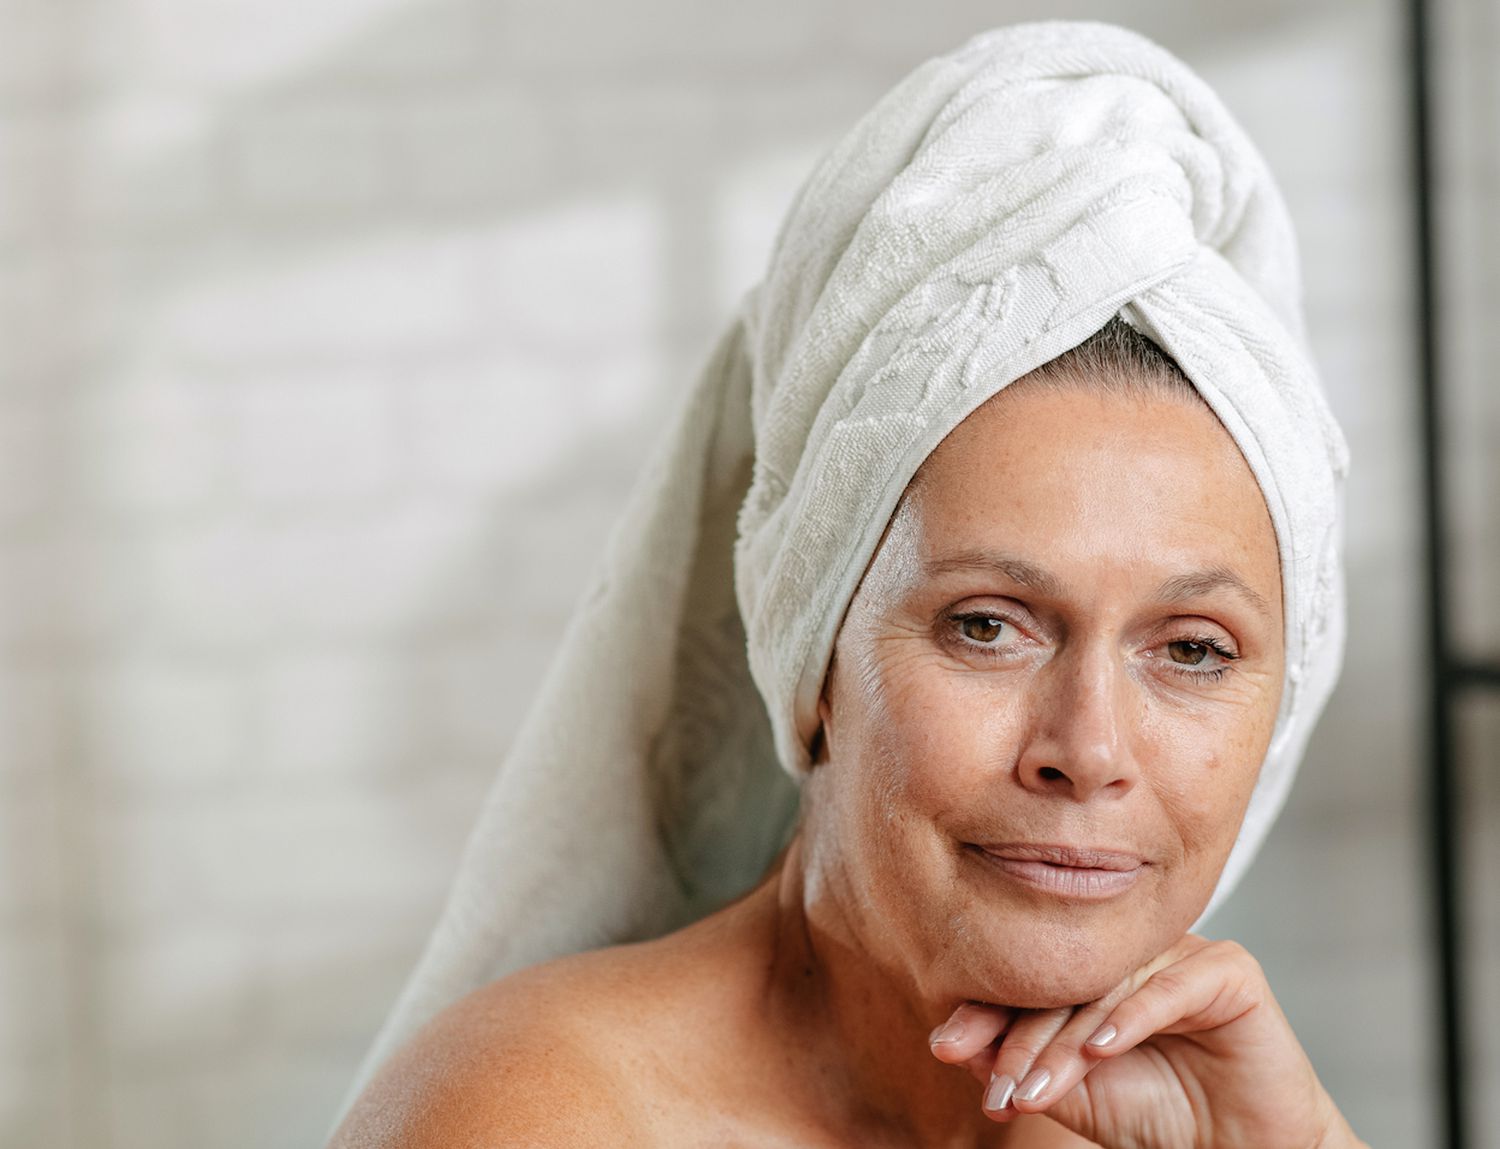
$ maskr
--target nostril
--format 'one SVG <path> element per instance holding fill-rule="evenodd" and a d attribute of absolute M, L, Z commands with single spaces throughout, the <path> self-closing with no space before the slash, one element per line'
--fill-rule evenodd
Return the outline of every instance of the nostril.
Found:
<path fill-rule="evenodd" d="M 1053 767 L 1043 767 L 1039 770 L 1039 774 L 1043 779 L 1051 781 L 1064 778 L 1065 776 L 1062 771 Z"/>

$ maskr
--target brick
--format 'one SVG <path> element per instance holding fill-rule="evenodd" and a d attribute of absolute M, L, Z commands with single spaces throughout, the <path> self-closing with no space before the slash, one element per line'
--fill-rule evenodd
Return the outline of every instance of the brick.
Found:
<path fill-rule="evenodd" d="M 0 530 L 38 525 L 45 514 L 53 509 L 53 495 L 58 467 L 58 436 L 56 415 L 52 405 L 37 397 L 17 397 L 11 400 L 0 395 Z"/>
<path fill-rule="evenodd" d="M 457 757 L 498 765 L 502 761 L 556 651 L 564 620 L 560 616 L 551 627 L 536 623 L 510 627 L 438 647 L 423 658 L 434 692 L 434 736 Z"/>
<path fill-rule="evenodd" d="M 67 38 L 71 30 L 67 6 L 43 0 L 5 0 L 0 6 L 0 25 L 6 32 L 0 39 L 0 101 L 17 103 L 43 100 L 64 91 L 71 77 L 61 65 L 66 59 Z"/>
<path fill-rule="evenodd" d="M 50 209 L 64 180 L 62 141 L 67 124 L 60 116 L 39 114 L 10 114 L 0 116 L 0 172 L 6 173 L 0 183 L 0 244 L 7 245 L 33 242 L 50 220 Z"/>
<path fill-rule="evenodd" d="M 327 370 L 269 377 L 250 376 L 235 386 L 227 401 L 234 442 L 235 477 L 238 492 L 250 502 L 260 504 L 304 504 L 310 501 L 376 497 L 390 490 L 396 458 L 396 433 L 388 383 L 375 371 L 337 376 Z"/>
<path fill-rule="evenodd" d="M 206 97 L 231 97 L 252 89 L 286 85 L 289 77 L 317 69 L 330 70 L 347 44 L 397 7 L 397 0 L 320 0 L 316 5 L 282 0 L 123 0 L 81 22 L 82 53 L 92 72 L 112 85 L 161 88 L 199 93 Z"/>
<path fill-rule="evenodd" d="M 0 805 L 0 937 L 28 933 L 62 908 L 62 885 L 59 870 L 59 819 L 58 801 L 53 793 L 39 787 L 30 792 L 6 794 Z"/>
<path fill-rule="evenodd" d="M 43 390 L 54 386 L 63 365 L 77 356 L 75 346 L 69 341 L 76 316 L 68 311 L 69 286 L 64 266 L 39 242 L 13 250 L 0 263 L 0 365 L 4 371 L 0 386 L 8 390 Z"/>
<path fill-rule="evenodd" d="M 305 213 L 325 209 L 350 210 L 378 205 L 388 191 L 391 178 L 386 128 L 379 111 L 366 100 L 307 98 L 243 113 L 228 128 L 229 171 L 234 192 L 251 210 L 279 214 Z"/>
<path fill-rule="evenodd" d="M 552 111 L 543 98 L 481 88 L 463 88 L 405 99 L 390 112 L 395 179 L 405 198 L 420 207 L 448 210 L 474 207 L 490 216 L 505 202 L 550 195 L 559 181 L 562 146 L 551 124 Z"/>
<path fill-rule="evenodd" d="M 10 1064 L 28 1058 L 35 1058 L 44 1064 L 62 1053 L 68 1029 L 64 979 L 58 975 L 65 962 L 63 939 L 53 930 L 28 929 L 24 931 L 8 931 L 0 943 L 0 1001 L 6 1004 L 0 1015 L 0 1064 Z"/>
<path fill-rule="evenodd" d="M 117 799 L 99 813 L 99 848 L 111 865 L 100 877 L 100 914 L 110 928 L 146 929 L 172 922 L 193 921 L 205 925 L 254 924 L 259 928 L 288 929 L 301 922 L 383 913 L 399 918 L 435 914 L 472 819 L 480 791 L 489 779 L 457 778 L 438 761 L 432 761 L 422 785 L 380 792 L 352 786 L 341 794 L 297 792 L 291 801 L 284 786 L 268 792 L 185 797 L 172 800 Z"/>
<path fill-rule="evenodd" d="M 332 1120 L 372 1035 L 368 1033 L 362 1040 L 348 1045 L 338 1054 L 317 1049 L 305 1054 L 294 1047 L 261 1056 L 255 1077 L 256 1087 L 253 1095 L 258 1112 L 259 1140 L 246 1142 L 245 1149 L 266 1145 L 318 1144 L 327 1137 Z"/>
<path fill-rule="evenodd" d="M 104 964 L 104 1029 L 110 1057 L 118 1063 L 166 1062 L 179 1065 L 232 1053 L 247 1037 L 252 1027 L 257 1000 L 249 930 L 227 925 L 200 925 L 187 920 L 175 926 L 158 928 L 146 934 L 118 936 L 111 941 Z"/>
<path fill-rule="evenodd" d="M 0 663 L 0 795 L 35 791 L 62 766 L 63 707 L 66 696 L 62 675 L 41 662 L 24 666 L 18 660 L 14 663 Z"/>
<path fill-rule="evenodd" d="M 201 100 L 135 91 L 117 96 L 88 111 L 76 127 L 75 167 L 67 188 L 72 214 L 92 227 L 106 227 L 126 236 L 203 223 L 218 206 L 219 184 L 214 168 L 216 127 L 209 107 Z"/>
<path fill-rule="evenodd" d="M 667 235 L 661 208 L 650 196 L 632 193 L 603 199 L 561 203 L 503 223 L 465 242 L 476 278 L 476 310 L 489 318 L 482 346 L 550 353 L 587 347 L 616 352 L 641 346 L 644 334 L 658 329 L 666 321 L 665 272 L 662 262 Z"/>
<path fill-rule="evenodd" d="M 252 759 L 250 694 L 243 671 L 201 659 L 173 659 L 157 656 L 120 660 L 105 665 L 91 675 L 86 690 L 85 727 L 88 761 L 107 776 L 112 784 L 139 787 L 231 789 Z"/>
<path fill-rule="evenodd" d="M 696 191 L 711 178 L 703 159 L 716 157 L 724 148 L 725 107 L 719 88 L 696 82 L 668 78 L 647 83 L 624 85 L 578 85 L 558 107 L 556 130 L 568 143 L 566 158 L 575 179 L 651 185 L 663 192 L 673 186 Z"/>
<path fill-rule="evenodd" d="M 244 1096 L 247 1091 L 243 1083 L 236 1088 L 231 1078 L 245 1073 L 245 1055 L 186 1058 L 173 1065 L 113 1065 L 104 1093 L 95 1103 L 108 1122 L 111 1149 L 148 1149 L 152 1146 L 221 1144 L 227 1146 L 247 1144 L 247 1126 L 258 1123 Z"/>
<path fill-rule="evenodd" d="M 105 384 L 78 392 L 67 412 L 70 447 L 70 482 L 80 503 L 93 510 L 126 515 L 177 513 L 208 507 L 221 494 L 225 469 L 221 400 L 216 391 L 189 378 L 162 377 Z"/>
<path fill-rule="evenodd" d="M 312 785 L 331 780 L 336 785 L 391 772 L 417 759 L 425 737 L 424 721 L 430 705 L 412 659 L 395 651 L 357 647 L 286 653 L 272 659 L 259 676 L 259 709 L 262 725 L 259 769 Z"/>
<path fill-rule="evenodd" d="M 798 188 L 813 168 L 825 144 L 810 140 L 793 144 L 782 144 L 771 154 L 757 153 L 754 158 L 729 165 L 722 175 L 715 201 L 714 231 L 720 247 L 712 269 L 714 280 L 711 301 L 706 310 L 718 316 L 720 324 L 727 324 L 748 289 L 765 276 L 777 232 Z"/>
<path fill-rule="evenodd" d="M 487 31 L 492 21 L 492 6 L 460 0 L 447 0 L 416 9 L 396 4 L 378 18 L 366 20 L 342 50 L 340 58 L 330 62 L 330 70 L 373 85 L 429 83 L 433 86 L 484 70 L 489 47 Z"/>
<path fill-rule="evenodd" d="M 251 1049 L 229 1056 L 117 1075 L 104 1101 L 109 1117 L 110 1149 L 160 1149 L 161 1145 L 213 1146 L 217 1149 L 261 1149 L 266 1146 L 316 1145 L 323 1142 L 341 1094 L 353 1073 L 353 1053 L 345 1060 L 335 1060 L 326 1053 L 289 1047 L 273 1050 Z"/>
<path fill-rule="evenodd" d="M 601 5 L 572 0 L 511 0 L 498 27 L 505 50 L 520 66 L 546 74 L 582 72 L 617 76 L 670 69 L 720 76 L 731 70 L 763 75 L 767 69 L 777 69 L 818 47 L 830 15 L 826 5 L 784 2 L 756 7 L 705 6 L 688 0 L 639 0 L 629 5 Z"/>
<path fill-rule="evenodd" d="M 50 534 L 34 537 L 23 537 L 7 542 L 4 547 L 4 562 L 0 564 L 0 644 L 18 651 L 24 649 L 41 650 L 53 643 L 62 632 L 66 606 L 64 557 L 60 539 Z"/>
<path fill-rule="evenodd" d="M 259 1020 L 258 1039 L 275 1048 L 339 1051 L 358 1048 L 372 1038 L 416 962 L 426 929 L 408 920 L 382 922 L 374 918 L 362 928 L 347 920 L 267 933 L 261 937 L 256 956 L 264 968 L 266 1005 Z"/>
<path fill-rule="evenodd" d="M 33 1050 L 28 1055 L 11 1060 L 0 1060 L 0 1142 L 8 1146 L 71 1146 L 74 1118 L 68 1109 L 67 1080 L 63 1059 L 56 1056 L 37 1056 Z"/>
<path fill-rule="evenodd" d="M 570 460 L 592 455 L 591 467 L 598 468 L 601 454 L 635 454 L 639 443 L 623 432 L 660 385 L 662 372 L 653 371 L 649 362 L 629 355 L 588 357 L 516 353 L 440 364 L 403 381 L 403 406 L 408 414 L 414 478 L 444 487 L 492 493 L 535 491 L 538 482 L 554 483 L 559 469 L 570 470 Z"/>
<path fill-rule="evenodd" d="M 200 1065 L 191 1065 L 180 1071 L 172 1086 L 161 1080 L 152 1081 L 149 1087 L 135 1081 L 125 1084 L 111 1082 L 110 1093 L 94 1102 L 105 1113 L 109 1124 L 111 1149 L 150 1149 L 167 1145 L 206 1145 L 218 1140 L 237 1145 L 244 1134 L 234 1127 L 215 1136 L 215 1131 L 228 1125 L 234 1110 L 222 1111 L 219 1122 L 210 1123 L 200 1114 L 203 1107 L 194 1097 L 194 1082 L 206 1072 Z M 206 1071 L 215 1078 L 221 1077 L 224 1071 L 216 1066 Z"/>
<path fill-rule="evenodd" d="M 139 581 L 139 600 L 135 608 L 147 629 L 164 643 L 195 652 L 251 647 L 263 643 L 274 620 L 257 573 L 261 542 L 252 526 L 242 518 L 223 516 L 168 531 L 158 531 L 139 539 L 127 568 L 134 571 Z"/>
<path fill-rule="evenodd" d="M 123 253 L 109 273 L 113 284 L 106 298 L 128 298 L 132 275 L 174 288 L 161 294 L 147 317 L 155 351 L 235 376 L 271 365 L 278 369 L 313 363 L 344 365 L 434 352 L 494 337 L 495 316 L 479 292 L 494 252 L 473 235 L 441 236 L 409 229 L 373 232 L 346 227 L 343 236 L 332 226 L 316 232 L 259 234 L 155 258 L 142 252 Z M 172 285 L 192 283 L 191 291 Z"/>
<path fill-rule="evenodd" d="M 603 556 L 609 534 L 617 522 L 633 473 L 617 471 L 620 476 L 613 488 L 580 488 L 560 482 L 541 490 L 529 505 L 518 502 L 510 506 L 511 525 L 508 530 L 492 533 L 486 540 L 486 548 L 470 572 L 474 577 L 471 593 L 479 594 L 487 584 L 493 608 L 505 607 L 505 614 L 491 617 L 501 625 L 512 626 L 522 603 L 530 625 L 551 627 L 553 619 L 566 620 L 590 581 Z"/>
<path fill-rule="evenodd" d="M 132 642 L 148 640 L 150 596 L 147 592 L 149 572 L 142 559 L 146 542 L 155 533 L 136 526 L 121 527 L 106 520 L 84 520 L 54 530 L 49 546 L 46 593 L 52 613 L 50 631 L 55 640 L 76 651 L 119 649 Z"/>
<path fill-rule="evenodd" d="M 295 523 L 266 529 L 259 540 L 255 595 L 262 600 L 264 612 L 283 633 L 323 639 L 409 635 L 433 628 L 463 624 L 472 614 L 469 602 L 451 593 L 452 570 L 469 551 L 480 524 L 472 512 L 431 503 L 409 503 L 385 512 L 325 523 Z"/>
<path fill-rule="evenodd" d="M 993 7 L 976 0 L 952 0 L 926 12 L 907 6 L 894 6 L 882 12 L 880 19 L 867 19 L 863 10 L 850 0 L 829 6 L 832 29 L 826 54 L 836 61 L 846 57 L 864 62 L 881 61 L 888 73 L 879 79 L 878 90 L 883 91 L 927 57 L 949 51 L 977 32 L 1005 23 Z M 1119 14 L 1112 17 L 1101 14 L 1097 18 L 1120 20 Z M 1141 26 L 1138 17 L 1133 26 Z"/>

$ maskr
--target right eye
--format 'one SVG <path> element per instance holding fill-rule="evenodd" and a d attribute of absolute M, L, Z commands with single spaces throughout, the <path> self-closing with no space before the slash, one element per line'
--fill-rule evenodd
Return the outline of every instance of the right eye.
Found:
<path fill-rule="evenodd" d="M 969 640 L 982 645 L 996 645 L 1008 625 L 1004 620 L 993 616 L 981 614 L 959 615 L 957 619 L 960 631 Z"/>
<path fill-rule="evenodd" d="M 949 616 L 949 624 L 958 632 L 952 639 L 961 649 L 989 654 L 1009 653 L 1012 647 L 1022 640 L 1023 634 L 1011 620 L 991 612 L 970 612 Z"/>

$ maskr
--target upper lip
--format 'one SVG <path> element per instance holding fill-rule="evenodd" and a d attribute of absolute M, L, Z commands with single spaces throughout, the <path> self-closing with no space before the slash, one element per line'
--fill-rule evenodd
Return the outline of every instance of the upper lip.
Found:
<path fill-rule="evenodd" d="M 974 843 L 978 848 L 990 854 L 1003 858 L 1026 861 L 1039 861 L 1061 866 L 1116 871 L 1129 871 L 1146 864 L 1146 860 L 1139 855 L 1126 851 L 1090 846 L 1012 842 L 1008 843 Z"/>

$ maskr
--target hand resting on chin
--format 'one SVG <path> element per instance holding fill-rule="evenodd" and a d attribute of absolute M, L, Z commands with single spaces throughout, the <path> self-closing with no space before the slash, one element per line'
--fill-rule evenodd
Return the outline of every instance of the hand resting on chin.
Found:
<path fill-rule="evenodd" d="M 941 1061 L 966 1068 L 984 1083 L 983 1111 L 998 1123 L 1039 1112 L 1104 1149 L 1346 1149 L 1363 1146 L 1327 1094 L 1270 989 L 1259 963 L 1242 945 L 1189 934 L 1098 1000 L 1071 1008 L 1020 1010 L 977 1003 L 962 1004 L 931 1036 L 931 1052 Z"/>

